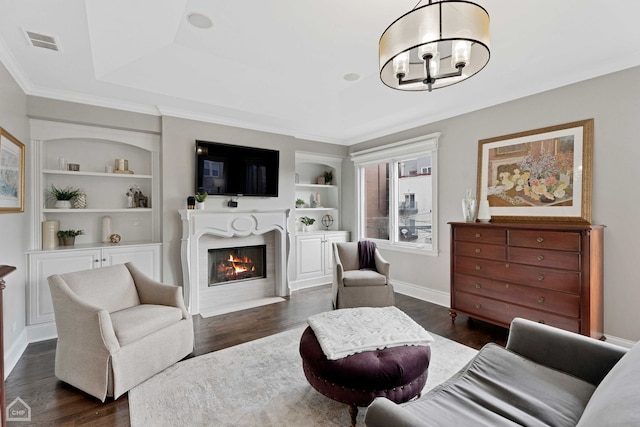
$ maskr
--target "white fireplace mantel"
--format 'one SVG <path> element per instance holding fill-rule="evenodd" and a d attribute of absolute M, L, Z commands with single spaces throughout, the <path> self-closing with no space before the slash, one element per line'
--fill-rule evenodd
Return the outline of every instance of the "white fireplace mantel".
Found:
<path fill-rule="evenodd" d="M 196 314 L 200 313 L 199 291 L 200 271 L 198 252 L 200 248 L 200 241 L 202 236 L 208 235 L 220 238 L 244 237 L 252 235 L 259 235 L 271 232 L 275 232 L 275 285 L 276 295 L 282 297 L 290 294 L 287 278 L 287 263 L 289 252 L 289 239 L 287 227 L 287 223 L 290 210 L 254 211 L 232 211 L 188 210 L 179 210 L 183 226 L 181 245 L 181 251 L 183 274 L 183 289 L 185 302 L 190 313 Z"/>

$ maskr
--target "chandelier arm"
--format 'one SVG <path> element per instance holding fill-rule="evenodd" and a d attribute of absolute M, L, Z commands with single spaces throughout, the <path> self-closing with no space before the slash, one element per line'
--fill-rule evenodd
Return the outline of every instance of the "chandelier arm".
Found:
<path fill-rule="evenodd" d="M 403 73 L 397 73 L 398 85 L 401 86 L 418 83 L 427 84 L 429 93 L 431 91 L 433 83 L 440 79 L 446 78 L 457 77 L 461 76 L 464 65 L 460 63 L 457 67 L 457 71 L 450 73 L 442 74 L 435 76 L 430 76 L 430 70 L 429 66 L 430 56 L 424 58 L 426 59 L 425 64 L 427 74 L 427 78 L 417 78 L 406 80 L 404 80 L 405 74 Z"/>

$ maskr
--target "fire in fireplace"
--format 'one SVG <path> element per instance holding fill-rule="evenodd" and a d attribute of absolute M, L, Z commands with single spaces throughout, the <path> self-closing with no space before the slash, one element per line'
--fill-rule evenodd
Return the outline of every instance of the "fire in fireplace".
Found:
<path fill-rule="evenodd" d="M 266 245 L 258 245 L 254 246 L 249 246 L 228 248 L 212 249 L 208 249 L 210 275 L 209 286 L 219 285 L 239 281 L 262 278 L 266 278 Z"/>

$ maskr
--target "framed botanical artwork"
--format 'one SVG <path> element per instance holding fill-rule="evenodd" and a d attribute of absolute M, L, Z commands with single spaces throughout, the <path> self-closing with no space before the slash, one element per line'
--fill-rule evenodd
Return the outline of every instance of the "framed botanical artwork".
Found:
<path fill-rule="evenodd" d="M 480 140 L 478 150 L 478 184 L 477 192 L 479 200 L 488 200 L 492 221 L 528 221 L 591 222 L 591 212 L 593 132 L 594 123 L 593 119 L 580 121 L 497 137 Z"/>
<path fill-rule="evenodd" d="M 0 213 L 24 212 L 24 164 L 25 150 L 24 145 L 4 129 L 0 127 Z"/>

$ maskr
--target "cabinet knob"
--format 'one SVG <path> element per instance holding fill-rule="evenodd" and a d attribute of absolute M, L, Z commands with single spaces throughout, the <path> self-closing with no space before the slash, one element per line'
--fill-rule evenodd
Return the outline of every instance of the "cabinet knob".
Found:
<path fill-rule="evenodd" d="M 540 281 L 544 280 L 544 276 L 543 275 L 539 275 L 538 274 L 537 279 Z"/>
<path fill-rule="evenodd" d="M 544 256 L 542 255 L 540 255 L 536 258 L 540 261 L 544 260 Z"/>
<path fill-rule="evenodd" d="M 475 237 L 478 238 L 482 237 L 481 236 L 481 233 L 475 233 Z"/>
<path fill-rule="evenodd" d="M 475 270 L 481 270 L 481 266 L 480 265 L 476 265 L 475 268 Z"/>
<path fill-rule="evenodd" d="M 480 248 L 476 248 L 475 251 L 476 254 L 478 254 L 482 251 L 481 250 Z"/>
<path fill-rule="evenodd" d="M 545 240 L 544 239 L 543 237 L 539 237 L 535 240 L 539 243 L 541 243 Z"/>
<path fill-rule="evenodd" d="M 99 259 L 95 259 L 94 262 L 97 263 L 101 261 Z"/>
<path fill-rule="evenodd" d="M 103 258 L 102 261 L 105 262 L 107 261 L 106 258 Z"/>
<path fill-rule="evenodd" d="M 477 289 L 480 289 L 481 287 L 481 283 L 480 285 L 479 283 L 475 285 L 476 290 Z"/>
<path fill-rule="evenodd" d="M 544 297 L 539 297 L 537 300 L 538 303 L 544 303 L 545 300 Z"/>
<path fill-rule="evenodd" d="M 478 309 L 479 309 L 483 306 L 479 303 L 478 303 L 474 306 Z"/>

